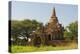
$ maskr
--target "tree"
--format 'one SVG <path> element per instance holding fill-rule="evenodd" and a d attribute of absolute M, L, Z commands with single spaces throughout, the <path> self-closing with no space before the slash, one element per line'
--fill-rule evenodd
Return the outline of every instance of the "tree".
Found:
<path fill-rule="evenodd" d="M 78 22 L 77 21 L 72 23 L 68 26 L 70 32 L 72 33 L 72 39 L 77 39 L 78 37 Z"/>
<path fill-rule="evenodd" d="M 78 21 L 74 22 L 70 24 L 68 24 L 70 25 L 66 27 L 64 34 L 65 37 L 72 40 L 77 40 L 78 38 L 78 22 L 76 22 Z"/>
<path fill-rule="evenodd" d="M 20 39 L 18 38 L 20 37 L 25 37 L 29 38 L 31 33 L 33 32 L 31 31 L 34 31 L 38 28 L 36 27 L 40 27 L 44 25 L 43 24 L 39 22 L 35 21 L 37 20 L 32 20 L 27 19 L 19 21 L 17 20 L 12 20 L 11 23 L 11 38 L 15 39 L 16 40 L 15 43 L 18 43 Z M 22 43 L 24 43 L 23 41 Z M 24 38 L 24 39 L 25 39 L 26 38 Z M 26 41 L 27 43 L 27 40 Z"/>

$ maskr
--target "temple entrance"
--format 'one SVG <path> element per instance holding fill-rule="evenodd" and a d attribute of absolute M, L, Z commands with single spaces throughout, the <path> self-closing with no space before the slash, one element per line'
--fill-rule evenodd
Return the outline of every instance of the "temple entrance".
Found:
<path fill-rule="evenodd" d="M 48 38 L 48 40 L 51 40 L 51 35 L 49 33 Z"/>
<path fill-rule="evenodd" d="M 35 40 L 34 45 L 38 47 L 40 47 L 41 43 L 41 38 L 40 37 L 36 37 Z"/>

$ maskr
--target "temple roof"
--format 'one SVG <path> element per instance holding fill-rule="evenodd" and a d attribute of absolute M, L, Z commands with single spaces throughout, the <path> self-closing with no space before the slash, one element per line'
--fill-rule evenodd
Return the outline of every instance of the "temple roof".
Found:
<path fill-rule="evenodd" d="M 56 12 L 54 7 L 53 9 L 51 18 L 52 17 L 56 17 Z"/>

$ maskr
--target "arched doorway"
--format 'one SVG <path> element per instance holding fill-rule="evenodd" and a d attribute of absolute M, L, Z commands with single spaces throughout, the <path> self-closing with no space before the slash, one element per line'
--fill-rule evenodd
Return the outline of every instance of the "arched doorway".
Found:
<path fill-rule="evenodd" d="M 51 40 L 51 34 L 48 35 L 48 40 Z"/>
<path fill-rule="evenodd" d="M 34 43 L 35 46 L 39 47 L 41 44 L 41 38 L 40 37 L 36 37 Z"/>

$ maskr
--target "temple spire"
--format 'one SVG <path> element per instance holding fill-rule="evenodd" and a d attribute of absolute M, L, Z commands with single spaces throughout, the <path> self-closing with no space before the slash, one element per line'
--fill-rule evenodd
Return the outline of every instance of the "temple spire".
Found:
<path fill-rule="evenodd" d="M 54 7 L 53 9 L 51 18 L 52 16 L 52 18 L 55 17 L 56 17 L 56 12 Z"/>

